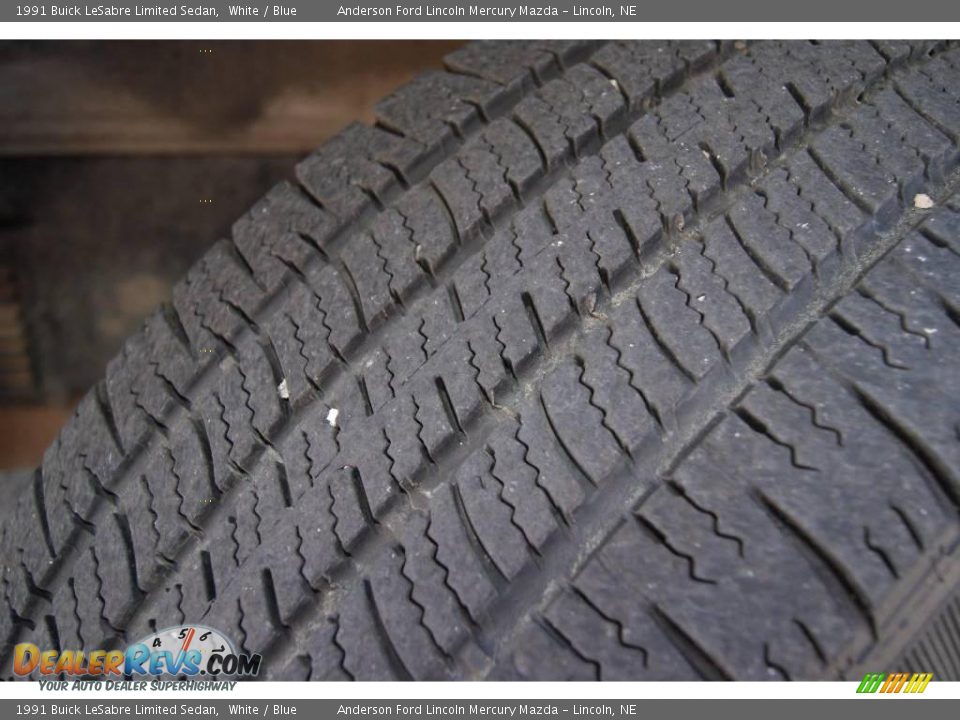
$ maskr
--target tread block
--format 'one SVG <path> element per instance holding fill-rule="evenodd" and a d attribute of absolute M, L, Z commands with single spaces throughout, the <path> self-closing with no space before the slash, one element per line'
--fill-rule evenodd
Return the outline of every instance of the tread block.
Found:
<path fill-rule="evenodd" d="M 496 595 L 496 588 L 489 577 L 479 554 L 472 548 L 467 521 L 460 499 L 450 485 L 441 485 L 431 497 L 427 535 L 437 545 L 436 560 L 447 571 L 447 582 L 457 595 L 458 599 L 468 610 L 471 618 L 476 622 L 481 618 L 489 602 Z"/>
<path fill-rule="evenodd" d="M 160 535 L 155 525 L 156 513 L 145 476 L 141 476 L 141 481 L 125 487 L 118 499 L 118 508 L 126 517 L 130 526 L 143 530 L 131 534 L 132 549 L 136 565 L 136 573 L 143 587 L 150 587 L 163 576 L 163 556 L 159 554 L 157 546 L 160 540 Z"/>
<path fill-rule="evenodd" d="M 320 249 L 333 239 L 338 227 L 337 218 L 310 201 L 301 190 L 286 181 L 275 186 L 232 226 L 232 237 L 238 252 L 253 271 L 253 275 L 259 285 L 270 292 L 275 291 L 288 275 L 291 269 L 301 273 L 305 266 L 322 258 Z"/>
<path fill-rule="evenodd" d="M 496 665 L 488 677 L 496 681 L 513 680 L 594 681 L 599 678 L 596 663 L 583 659 L 569 643 L 546 623 L 528 622 L 518 632 L 515 645 L 510 652 L 510 656 Z"/>
<path fill-rule="evenodd" d="M 319 588 L 323 582 L 329 582 L 329 575 L 345 558 L 341 542 L 335 533 L 338 518 L 333 513 L 334 496 L 328 488 L 327 492 L 308 493 L 295 507 L 294 512 L 298 532 L 302 542 L 300 553 L 305 559 L 302 571 L 304 576 L 311 587 Z"/>
<path fill-rule="evenodd" d="M 960 256 L 960 212 L 954 209 L 946 208 L 939 208 L 923 223 L 921 231 L 927 239 L 939 247 L 951 250 L 954 255 Z"/>
<path fill-rule="evenodd" d="M 584 485 L 588 482 L 580 470 L 568 463 L 563 463 L 561 453 L 551 449 L 556 441 L 552 437 L 552 432 L 542 409 L 529 402 L 529 406 L 522 409 L 515 437 L 525 450 L 524 461 L 537 471 L 535 483 L 548 495 L 552 505 L 560 510 L 563 517 L 569 519 L 585 499 Z"/>
<path fill-rule="evenodd" d="M 333 500 L 330 509 L 335 518 L 334 530 L 341 548 L 348 552 L 352 549 L 369 526 L 368 519 L 365 514 L 363 505 L 364 501 L 362 480 L 358 475 L 355 468 L 344 466 L 330 469 L 323 480 Z"/>
<path fill-rule="evenodd" d="M 356 288 L 355 297 L 359 298 L 363 318 L 367 327 L 376 328 L 383 324 L 399 299 L 391 285 L 395 277 L 388 269 L 388 261 L 382 252 L 382 248 L 370 233 L 364 233 L 346 248 L 342 254 L 344 271 L 338 274 L 343 281 Z"/>
<path fill-rule="evenodd" d="M 384 452 L 388 447 L 388 441 L 384 436 L 371 433 L 364 433 L 351 443 L 351 450 L 342 456 L 353 473 L 358 493 L 362 492 L 364 496 L 362 502 L 367 506 L 373 518 L 379 518 L 399 492 L 398 482 L 391 474 L 391 460 Z"/>
<path fill-rule="evenodd" d="M 631 41 L 608 43 L 594 55 L 592 63 L 616 83 L 619 90 L 625 94 L 633 111 L 645 107 L 658 95 L 676 86 L 689 71 L 703 68 L 717 56 L 716 44 L 704 41 Z"/>
<path fill-rule="evenodd" d="M 690 306 L 691 296 L 680 288 L 680 276 L 667 267 L 662 267 L 642 286 L 638 295 L 638 304 L 651 333 L 664 355 L 674 362 L 687 377 L 700 381 L 722 360 L 717 341 L 703 325 L 703 314 Z"/>
<path fill-rule="evenodd" d="M 709 223 L 703 231 L 703 256 L 713 263 L 713 271 L 724 281 L 726 290 L 743 303 L 744 311 L 750 313 L 758 327 L 769 326 L 769 313 L 780 303 L 783 296 L 781 291 L 773 281 L 757 266 L 738 239 L 729 223 L 723 218 L 717 218 Z"/>
<path fill-rule="evenodd" d="M 909 496 L 921 507 L 933 508 L 927 483 L 908 460 L 891 447 L 884 434 L 861 409 L 862 431 L 845 433 L 845 446 L 856 450 L 843 452 L 839 447 L 817 455 L 817 466 L 808 467 L 793 459 L 797 455 L 785 430 L 785 420 L 775 419 L 770 408 L 765 408 L 767 415 L 752 422 L 754 429 L 738 419 L 724 423 L 708 444 L 711 455 L 716 455 L 719 469 L 727 476 L 752 477 L 763 501 L 792 532 L 812 545 L 872 616 L 895 580 L 882 545 L 891 516 L 888 504 Z M 872 492 L 867 497 L 855 480 L 870 476 Z M 757 406 L 750 406 L 749 395 L 744 404 L 756 412 Z"/>
<path fill-rule="evenodd" d="M 319 321 L 323 314 L 316 306 L 318 300 L 303 284 L 296 284 L 291 291 L 291 311 L 272 316 L 263 328 L 276 352 L 289 398 L 295 401 L 320 387 L 320 379 L 329 373 L 335 359 L 327 343 L 330 331 Z"/>
<path fill-rule="evenodd" d="M 479 178 L 481 170 L 473 171 L 457 156 L 442 163 L 431 172 L 430 178 L 433 186 L 447 212 L 454 230 L 457 245 L 470 242 L 481 236 L 481 226 L 490 221 L 484 216 L 483 197 L 479 189 L 479 180 L 472 177 L 471 172 L 477 172 Z M 502 174 L 496 171 L 496 160 L 486 154 L 474 151 L 474 160 L 486 161 L 484 169 L 489 173 L 489 167 L 493 167 L 496 174 L 488 174 L 485 178 L 488 186 L 498 191 L 499 202 L 505 202 L 507 188 L 498 184 Z"/>
<path fill-rule="evenodd" d="M 498 340 L 499 330 L 494 320 L 485 318 L 471 325 L 468 330 L 467 346 L 471 354 L 470 366 L 475 370 L 476 383 L 481 387 L 486 398 L 492 403 L 496 402 L 496 395 L 509 382 L 509 373 L 503 355 L 504 344 Z"/>
<path fill-rule="evenodd" d="M 455 229 L 444 200 L 434 187 L 421 185 L 412 189 L 397 201 L 395 208 L 402 218 L 404 226 L 410 230 L 411 240 L 414 244 L 414 259 L 426 264 L 435 273 L 455 251 L 459 241 Z"/>
<path fill-rule="evenodd" d="M 848 125 L 828 128 L 816 137 L 810 148 L 811 155 L 821 168 L 844 192 L 849 198 L 875 217 L 879 227 L 884 228 L 889 225 L 897 210 L 897 179 L 884 168 L 862 140 L 858 141 Z M 883 138 L 876 138 L 875 143 L 884 144 Z"/>
<path fill-rule="evenodd" d="M 851 238 L 855 239 L 857 230 L 863 226 L 867 218 L 855 204 L 827 177 L 808 152 L 793 154 L 787 163 L 790 181 L 798 188 L 799 197 L 809 202 L 814 212 L 819 215 L 846 247 Z"/>
<path fill-rule="evenodd" d="M 564 159 L 579 157 L 588 145 L 595 143 L 626 117 L 626 109 L 623 97 L 616 86 L 595 69 L 586 65 L 577 65 L 561 77 L 548 83 L 536 93 L 519 103 L 515 111 L 517 122 L 528 131 L 535 140 L 549 167 L 553 168 Z"/>
<path fill-rule="evenodd" d="M 956 93 L 951 94 L 941 81 L 949 75 L 949 71 L 937 78 L 923 72 L 911 73 L 897 79 L 894 84 L 896 90 L 907 104 L 956 144 L 960 139 L 960 110 L 956 102 Z M 956 65 L 957 50 L 951 50 L 938 57 L 939 62 L 946 63 L 943 58 L 948 57 Z"/>
<path fill-rule="evenodd" d="M 930 288 L 954 312 L 960 303 L 960 290 L 953 279 L 960 270 L 960 256 L 948 245 L 942 247 L 936 243 L 938 237 L 934 234 L 925 235 L 918 233 L 909 235 L 893 252 L 893 256 L 899 266 L 906 268 Z"/>
<path fill-rule="evenodd" d="M 654 337 L 635 303 L 628 302 L 617 306 L 611 314 L 613 333 L 609 341 L 620 353 L 620 362 L 631 374 L 631 384 L 646 397 L 660 424 L 670 424 L 676 407 L 689 392 L 692 384 L 681 368 L 677 366 Z"/>
<path fill-rule="evenodd" d="M 573 585 L 579 595 L 604 619 L 617 625 L 619 642 L 626 647 L 641 650 L 645 655 L 643 672 L 632 676 L 650 679 L 667 678 L 694 679 L 698 675 L 684 657 L 661 631 L 649 612 L 649 607 L 638 601 L 639 594 L 623 591 L 631 589 L 632 576 L 615 576 L 599 561 L 593 560 L 588 562 L 573 580 Z M 621 671 L 598 658 L 601 676 L 616 677 Z M 560 624 L 560 618 L 554 620 L 561 630 L 566 626 Z"/>
<path fill-rule="evenodd" d="M 610 428 L 620 444 L 630 452 L 637 450 L 654 429 L 654 421 L 641 392 L 630 383 L 633 377 L 630 370 L 622 364 L 622 355 L 610 342 L 613 331 L 609 328 L 599 328 L 588 333 L 577 357 L 582 364 L 581 381 L 590 391 L 592 405 L 602 411 L 605 425 Z"/>
<path fill-rule="evenodd" d="M 494 126 L 466 144 L 454 161 L 440 166 L 434 176 L 439 185 L 445 190 L 444 196 L 452 195 L 457 198 L 455 216 L 461 237 L 473 237 L 483 221 L 490 223 L 516 202 L 515 188 L 510 181 L 510 169 L 505 164 L 502 153 L 492 139 L 496 132 L 503 133 L 511 124 L 507 121 L 498 121 Z M 449 185 L 445 178 L 457 179 L 457 184 Z"/>
<path fill-rule="evenodd" d="M 232 485 L 235 475 L 240 468 L 238 456 L 234 451 L 235 435 L 226 418 L 226 408 L 216 390 L 205 394 L 200 400 L 194 403 L 199 422 L 202 426 L 209 443 L 210 453 L 214 479 L 217 488 L 222 492 Z"/>
<path fill-rule="evenodd" d="M 180 319 L 172 305 L 164 305 L 146 319 L 144 326 L 144 335 L 148 354 L 157 361 L 157 374 L 168 380 L 178 393 L 186 395 L 193 378 L 208 362 L 212 361 L 212 357 L 199 358 L 192 347 Z"/>
<path fill-rule="evenodd" d="M 478 140 L 484 143 L 496 157 L 498 169 L 502 170 L 502 176 L 516 196 L 524 197 L 531 191 L 533 186 L 543 175 L 545 171 L 539 150 L 526 132 L 514 122 L 498 120 L 493 122 L 487 130 L 478 136 Z M 488 210 L 488 214 L 495 214 Z"/>
<path fill-rule="evenodd" d="M 560 71 L 562 62 L 568 62 L 576 55 L 588 51 L 589 43 L 562 41 L 538 41 L 527 44 L 514 44 L 501 41 L 485 41 L 467 45 L 446 56 L 445 65 L 453 71 L 466 75 L 486 79 L 506 87 L 509 91 L 518 93 L 531 87 L 535 80 L 541 80 Z"/>
<path fill-rule="evenodd" d="M 615 436 L 603 423 L 603 414 L 591 401 L 591 391 L 582 381 L 583 368 L 570 361 L 565 361 L 544 379 L 541 398 L 550 428 L 556 439 L 558 450 L 578 472 L 597 485 L 623 457 L 623 452 Z"/>
<path fill-rule="evenodd" d="M 700 674 L 775 679 L 817 671 L 820 661 L 817 653 L 825 647 L 839 648 L 845 631 L 828 590 L 813 578 L 806 583 L 799 597 L 793 584 L 769 581 L 790 572 L 808 574 L 804 559 L 779 539 L 761 509 L 743 498 L 718 496 L 710 499 L 710 513 L 698 509 L 682 496 L 660 488 L 639 509 L 643 522 L 629 522 L 617 532 L 598 556 L 598 562 L 628 598 L 638 591 L 652 604 L 657 624 L 683 636 L 696 650 L 688 655 Z M 727 491 L 716 479 L 717 472 L 706 465 L 686 481 L 702 492 L 716 486 L 718 494 Z M 724 619 L 714 623 L 697 622 L 697 614 L 706 602 Z M 813 641 L 803 636 L 800 624 L 809 629 Z M 680 584 L 669 577 L 684 577 Z"/>
<path fill-rule="evenodd" d="M 386 202 L 401 189 L 401 178 L 410 176 L 422 151 L 420 144 L 376 128 L 353 123 L 296 166 L 296 177 L 306 191 L 324 208 L 333 214 L 341 224 L 351 221 L 369 209 Z"/>
<path fill-rule="evenodd" d="M 574 648 L 578 655 L 591 661 L 597 668 L 597 675 L 599 680 L 627 680 L 646 676 L 648 654 L 646 649 L 625 639 L 623 625 L 606 617 L 580 595 L 567 591 L 551 604 L 544 615 L 545 622 Z"/>
<path fill-rule="evenodd" d="M 461 467 L 456 480 L 457 492 L 462 499 L 466 520 L 476 537 L 478 550 L 487 556 L 505 580 L 514 578 L 530 560 L 530 548 L 527 540 L 515 519 L 516 510 L 510 506 L 504 498 L 505 482 L 494 474 L 495 457 L 488 448 L 473 453 Z"/>
<path fill-rule="evenodd" d="M 343 653 L 336 643 L 337 619 L 325 616 L 317 619 L 305 632 L 304 651 L 295 655 L 276 673 L 277 677 L 306 681 L 340 681 L 354 679 L 343 666 Z M 267 668 L 268 677 L 274 673 Z"/>
<path fill-rule="evenodd" d="M 758 187 L 766 200 L 766 209 L 774 214 L 777 225 L 787 230 L 791 239 L 802 247 L 817 274 L 822 278 L 835 260 L 834 256 L 838 250 L 839 242 L 829 226 L 815 211 L 815 204 L 801 197 L 799 188 L 790 182 L 790 173 L 785 170 L 773 170 Z"/>
<path fill-rule="evenodd" d="M 431 149 L 452 146 L 457 140 L 477 128 L 484 119 L 496 113 L 499 99 L 507 93 L 497 84 L 481 78 L 438 71 L 427 71 L 376 104 L 375 111 L 379 122 Z"/>
<path fill-rule="evenodd" d="M 528 462 L 529 453 L 524 445 L 516 439 L 519 426 L 500 432 L 491 438 L 489 445 L 494 461 L 490 473 L 502 486 L 501 500 L 511 508 L 511 520 L 521 531 L 528 544 L 538 552 L 558 526 L 550 501 L 544 490 L 538 485 L 539 471 Z"/>
<path fill-rule="evenodd" d="M 429 629 L 425 624 L 425 608 L 414 594 L 416 587 L 409 574 L 403 572 L 407 565 L 406 555 L 400 547 L 381 554 L 368 579 L 370 600 L 379 619 L 380 635 L 389 637 L 386 641 L 391 646 L 396 659 L 409 676 L 416 678 L 448 678 L 443 653 Z"/>
<path fill-rule="evenodd" d="M 390 278 L 389 285 L 391 296 L 405 302 L 411 297 L 413 293 L 429 281 L 429 274 L 421 264 L 423 249 L 415 240 L 414 230 L 408 226 L 406 218 L 397 211 L 390 210 L 377 217 L 372 226 L 371 236 L 377 249 L 378 255 L 382 260 L 383 268 Z"/>
<path fill-rule="evenodd" d="M 960 397 L 960 387 L 955 379 L 954 360 L 960 341 L 956 324 L 949 319 L 936 298 L 915 289 L 910 294 L 902 293 L 899 299 L 889 299 L 889 284 L 867 286 L 879 290 L 879 300 L 856 295 L 844 299 L 837 307 L 838 317 L 849 323 L 846 327 L 824 323 L 810 334 L 809 344 L 850 382 L 864 407 L 912 452 L 917 453 L 927 471 L 955 503 L 960 497 L 960 477 L 956 469 L 960 457 L 953 428 L 958 421 L 955 398 Z M 852 328 L 856 334 L 844 331 Z"/>
<path fill-rule="evenodd" d="M 865 152 L 876 158 L 878 163 L 895 177 L 900 191 L 900 198 L 904 204 L 911 204 L 915 195 L 925 187 L 926 165 L 917 148 L 909 144 L 904 132 L 877 112 L 872 113 L 862 107 L 861 111 L 850 119 L 854 139 L 860 141 L 864 146 Z"/>
<path fill-rule="evenodd" d="M 177 479 L 177 491 L 182 497 L 181 510 L 188 523 L 193 524 L 197 523 L 219 497 L 221 492 L 215 483 L 214 469 L 211 465 L 212 454 L 204 428 L 201 422 L 193 420 L 189 429 L 169 438 L 170 455 L 173 459 L 173 471 Z"/>
<path fill-rule="evenodd" d="M 403 562 L 401 573 L 412 583 L 411 600 L 423 609 L 422 622 L 444 655 L 449 656 L 453 654 L 458 644 L 469 636 L 471 622 L 466 607 L 462 606 L 453 588 L 448 584 L 449 572 L 437 560 L 438 547 L 427 533 L 429 518 L 424 514 L 418 512 L 412 514 L 409 522 L 400 529 L 400 538 L 403 548 L 401 555 Z"/>
<path fill-rule="evenodd" d="M 811 264 L 802 247 L 792 241 L 789 231 L 777 224 L 775 214 L 767 208 L 768 199 L 753 193 L 738 202 L 728 212 L 730 228 L 748 255 L 772 282 L 785 292 L 794 292 L 807 276 L 811 268 Z"/>
<path fill-rule="evenodd" d="M 681 244 L 673 263 L 677 279 L 677 289 L 687 294 L 687 305 L 702 315 L 703 326 L 707 328 L 727 357 L 742 348 L 740 344 L 751 332 L 751 324 L 738 299 L 730 293 L 722 278 L 712 272 L 711 261 L 700 252 L 705 248 L 702 244 Z"/>
<path fill-rule="evenodd" d="M 391 462 L 389 473 L 403 487 L 415 485 L 417 479 L 430 462 L 419 436 L 419 426 L 415 421 L 417 409 L 410 394 L 405 394 L 389 406 L 386 416 L 383 421 L 383 432 L 388 444 L 384 452 Z"/>
<path fill-rule="evenodd" d="M 171 448 L 159 446 L 151 453 L 143 474 L 143 487 L 151 497 L 150 508 L 155 517 L 153 526 L 158 534 L 157 551 L 162 557 L 173 558 L 190 531 L 189 522 L 184 514 L 184 497 L 180 488 L 180 481 L 175 473 L 176 463 Z"/>
<path fill-rule="evenodd" d="M 448 395 L 444 398 L 441 394 L 440 385 L 435 380 L 431 383 L 428 379 L 418 377 L 410 391 L 413 398 L 415 413 L 412 419 L 418 426 L 418 436 L 429 458 L 437 459 L 453 442 L 462 442 L 462 433 L 458 432 L 458 419 Z"/>
<path fill-rule="evenodd" d="M 329 331 L 326 341 L 341 357 L 347 355 L 351 349 L 357 345 L 365 334 L 361 312 L 361 300 L 355 301 L 350 289 L 352 280 L 346 276 L 344 266 L 337 267 L 329 264 L 314 266 L 307 272 L 307 281 L 312 291 L 319 299 L 316 306 L 321 324 Z"/>

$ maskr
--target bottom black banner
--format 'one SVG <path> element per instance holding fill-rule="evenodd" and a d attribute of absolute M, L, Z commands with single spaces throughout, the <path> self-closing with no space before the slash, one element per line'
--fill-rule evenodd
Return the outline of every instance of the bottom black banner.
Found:
<path fill-rule="evenodd" d="M 464 718 L 468 720 L 483 720 L 487 718 L 525 718 L 544 715 L 588 720 L 594 718 L 679 718 L 687 714 L 700 720 L 707 715 L 712 719 L 769 720 L 775 711 L 777 720 L 807 720 L 816 714 L 841 713 L 847 718 L 868 717 L 872 720 L 900 720 L 907 711 L 911 720 L 946 717 L 946 713 L 956 710 L 956 701 L 927 698 L 913 700 L 862 696 L 836 700 L 764 699 L 681 700 L 663 699 L 598 701 L 594 700 L 387 700 L 368 701 L 327 699 L 253 700 L 204 699 L 78 700 L 45 699 L 22 702 L 8 700 L 0 701 L 0 718 L 27 717 L 124 718 L 153 716 L 238 718 L 243 717 L 276 718 L 354 718 L 375 716 L 409 718 Z M 904 706 L 904 702 L 910 702 L 909 711 Z"/>

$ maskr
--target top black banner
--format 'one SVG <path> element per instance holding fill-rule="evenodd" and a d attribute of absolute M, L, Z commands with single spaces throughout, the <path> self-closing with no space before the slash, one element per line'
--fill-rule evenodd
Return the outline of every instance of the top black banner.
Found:
<path fill-rule="evenodd" d="M 497 2 L 470 2 L 462 0 L 433 0 L 429 2 L 297 1 L 278 3 L 256 2 L 252 3 L 203 0 L 129 2 L 125 0 L 115 0 L 107 3 L 46 2 L 42 3 L 5 4 L 0 10 L 0 22 L 102 22 L 107 21 L 130 22 L 224 22 L 418 22 L 435 21 L 476 22 L 673 22 L 695 20 L 703 22 L 782 22 L 805 21 L 850 22 L 947 22 L 960 20 L 960 3 L 947 3 L 935 0 L 915 0 L 907 4 L 891 0 L 874 0 L 869 3 L 839 3 L 834 0 L 806 0 L 802 3 L 772 3 L 767 0 L 686 0 L 682 3 L 648 2 L 639 3 L 554 1 L 538 3 Z"/>

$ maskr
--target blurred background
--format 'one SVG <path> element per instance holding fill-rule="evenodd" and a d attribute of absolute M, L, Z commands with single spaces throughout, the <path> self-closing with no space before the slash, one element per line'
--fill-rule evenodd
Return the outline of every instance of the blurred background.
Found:
<path fill-rule="evenodd" d="M 422 70 L 439 66 L 444 55 L 459 46 L 459 42 L 212 42 L 190 41 L 124 42 L 0 42 L 0 473 L 35 466 L 83 393 L 102 376 L 107 363 L 151 309 L 169 297 L 172 286 L 187 269 L 256 199 L 278 181 L 291 176 L 294 162 L 353 120 L 372 122 L 374 103 Z"/>

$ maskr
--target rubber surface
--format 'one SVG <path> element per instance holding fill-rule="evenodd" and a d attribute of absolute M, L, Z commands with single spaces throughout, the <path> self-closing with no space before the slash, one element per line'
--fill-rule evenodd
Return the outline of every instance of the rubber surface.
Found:
<path fill-rule="evenodd" d="M 62 648 L 110 647 L 184 621 L 222 629 L 249 651 L 262 653 L 268 679 L 510 678 L 833 678 L 851 676 L 880 656 L 928 671 L 918 649 L 941 654 L 934 671 L 960 679 L 960 644 L 955 607 L 960 469 L 960 178 L 960 50 L 942 43 L 474 43 L 381 103 L 376 127 L 352 126 L 297 166 L 297 182 L 272 189 L 196 266 L 82 402 L 3 528 L 5 658 L 20 639 Z"/>

